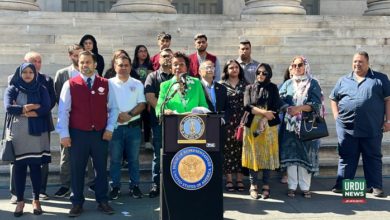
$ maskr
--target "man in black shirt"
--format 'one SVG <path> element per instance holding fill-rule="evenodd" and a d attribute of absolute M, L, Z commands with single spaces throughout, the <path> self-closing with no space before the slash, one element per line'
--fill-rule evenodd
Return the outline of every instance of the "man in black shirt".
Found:
<path fill-rule="evenodd" d="M 147 77 L 145 83 L 145 87 L 144 92 L 148 103 L 151 107 L 150 117 L 150 121 L 153 133 L 153 137 L 154 155 L 152 166 L 152 176 L 153 184 L 151 189 L 149 193 L 149 197 L 153 198 L 159 195 L 160 187 L 160 151 L 162 147 L 162 126 L 160 125 L 155 113 L 155 109 L 157 102 L 160 90 L 160 84 L 172 78 L 171 67 L 172 55 L 173 53 L 171 49 L 165 47 L 160 53 L 159 64 L 160 62 L 160 68 L 154 72 L 150 73 Z"/>

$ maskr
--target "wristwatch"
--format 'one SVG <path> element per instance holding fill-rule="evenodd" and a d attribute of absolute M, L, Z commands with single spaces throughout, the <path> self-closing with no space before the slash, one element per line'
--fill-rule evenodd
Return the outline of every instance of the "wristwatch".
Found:
<path fill-rule="evenodd" d="M 134 115 L 130 110 L 128 113 L 129 116 L 134 117 Z"/>

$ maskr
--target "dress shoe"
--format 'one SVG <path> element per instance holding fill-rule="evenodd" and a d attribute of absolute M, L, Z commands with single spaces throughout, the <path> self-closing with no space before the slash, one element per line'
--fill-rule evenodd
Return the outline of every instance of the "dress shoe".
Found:
<path fill-rule="evenodd" d="M 32 204 L 33 208 L 33 214 L 36 215 L 41 215 L 43 213 L 40 202 L 38 201 L 40 200 L 33 200 Z"/>
<path fill-rule="evenodd" d="M 107 203 L 106 203 L 102 202 L 104 203 L 99 203 L 98 208 L 98 210 L 106 214 L 111 215 L 115 213 L 114 209 Z"/>
<path fill-rule="evenodd" d="M 70 209 L 69 214 L 68 216 L 71 217 L 77 217 L 81 215 L 83 211 L 83 209 L 81 205 L 75 205 Z"/>
<path fill-rule="evenodd" d="M 17 204 L 16 208 L 14 212 L 14 217 L 21 217 L 23 215 L 23 211 L 24 205 L 25 204 L 24 201 L 19 201 L 21 202 L 17 202 Z"/>
<path fill-rule="evenodd" d="M 334 193 L 341 193 L 344 191 L 342 189 L 334 188 L 333 187 L 331 191 Z"/>

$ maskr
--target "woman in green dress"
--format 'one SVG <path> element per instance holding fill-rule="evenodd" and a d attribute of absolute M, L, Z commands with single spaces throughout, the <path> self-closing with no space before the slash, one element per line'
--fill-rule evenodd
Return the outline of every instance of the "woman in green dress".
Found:
<path fill-rule="evenodd" d="M 163 113 L 164 114 L 170 114 L 190 112 L 195 107 L 203 107 L 208 108 L 203 88 L 199 79 L 198 78 L 190 77 L 187 72 L 189 67 L 190 62 L 188 58 L 184 53 L 180 52 L 173 53 L 172 64 L 172 73 L 175 75 L 171 79 L 162 83 L 160 87 L 160 91 L 159 96 L 156 107 L 156 115 L 159 116 Z"/>

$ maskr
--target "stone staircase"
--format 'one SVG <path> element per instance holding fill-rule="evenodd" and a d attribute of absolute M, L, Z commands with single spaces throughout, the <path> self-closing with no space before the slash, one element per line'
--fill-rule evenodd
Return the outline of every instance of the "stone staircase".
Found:
<path fill-rule="evenodd" d="M 201 32 L 207 35 L 209 44 L 208 51 L 217 55 L 222 65 L 226 60 L 237 57 L 238 43 L 240 39 L 249 39 L 252 44 L 252 57 L 258 61 L 271 63 L 274 73 L 273 81 L 279 84 L 282 80 L 282 74 L 294 55 L 303 54 L 308 58 L 314 75 L 319 81 L 326 97 L 327 120 L 330 132 L 330 136 L 322 140 L 321 157 L 321 176 L 335 176 L 337 168 L 336 138 L 333 119 L 330 113 L 329 101 L 327 97 L 339 77 L 351 71 L 351 65 L 352 55 L 359 49 L 366 50 L 370 55 L 370 60 L 372 68 L 386 73 L 390 73 L 390 66 L 387 62 L 390 58 L 390 17 L 383 16 L 365 16 L 353 17 L 329 16 L 260 15 L 256 16 L 244 15 L 240 17 L 235 17 L 220 15 L 188 15 L 180 14 L 172 15 L 133 13 L 80 13 L 58 12 L 28 12 L 0 11 L 0 99 L 2 99 L 6 86 L 7 76 L 12 73 L 21 62 L 25 53 L 31 50 L 40 52 L 43 57 L 43 63 L 42 72 L 54 77 L 55 71 L 70 64 L 67 55 L 67 46 L 78 42 L 81 37 L 87 33 L 97 37 L 99 52 L 105 57 L 106 69 L 110 64 L 112 52 L 117 49 L 126 49 L 132 57 L 134 49 L 137 44 L 143 44 L 147 46 L 151 55 L 157 53 L 156 36 L 158 32 L 165 31 L 172 34 L 172 49 L 183 51 L 189 54 L 194 52 L 192 38 L 196 33 Z M 390 134 L 385 134 L 383 146 L 384 175 L 390 175 Z M 150 169 L 151 153 L 144 151 L 141 163 L 145 163 L 145 172 L 149 172 L 143 181 L 150 181 Z M 54 158 L 58 158 L 58 136 L 53 132 L 52 144 Z M 51 168 L 52 172 L 58 173 L 58 159 L 54 159 Z M 7 168 L 0 165 L 0 176 L 7 176 Z M 0 107 L 0 121 L 4 116 L 4 108 Z M 56 118 L 56 109 L 52 110 Z M 360 168 L 358 174 L 362 174 Z"/>

